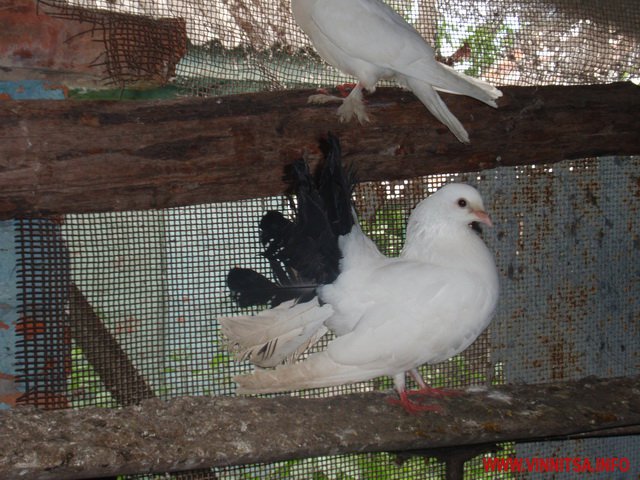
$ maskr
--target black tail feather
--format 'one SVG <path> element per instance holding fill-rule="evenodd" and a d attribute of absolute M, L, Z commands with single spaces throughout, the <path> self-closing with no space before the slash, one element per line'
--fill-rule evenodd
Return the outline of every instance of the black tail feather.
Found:
<path fill-rule="evenodd" d="M 327 142 L 328 149 L 324 166 L 321 172 L 318 185 L 319 194 L 323 200 L 332 229 L 337 236 L 345 235 L 350 232 L 355 222 L 352 198 L 353 192 L 356 182 L 353 166 L 343 166 L 341 159 L 341 149 L 339 140 L 336 136 L 329 134 Z"/>
<path fill-rule="evenodd" d="M 288 299 L 306 300 L 312 298 L 317 286 L 333 282 L 339 274 L 339 263 L 341 256 L 337 238 L 348 233 L 355 223 L 354 210 L 351 198 L 355 182 L 352 170 L 342 168 L 339 139 L 329 133 L 327 158 L 316 183 L 305 160 L 298 160 L 291 166 L 295 177 L 295 215 L 293 220 L 288 220 L 281 212 L 270 211 L 265 214 L 260 223 L 260 240 L 264 247 L 263 255 L 268 259 L 274 275 L 275 282 L 249 269 L 234 269 L 229 273 L 228 282 L 232 294 L 240 306 L 267 304 L 274 306 Z"/>
<path fill-rule="evenodd" d="M 244 268 L 234 268 L 229 271 L 227 278 L 227 283 L 232 297 L 240 307 L 245 307 L 257 305 L 269 305 L 274 307 L 287 300 L 295 298 L 305 301 L 310 300 L 315 294 L 316 285 L 284 285 L 273 282 L 264 276 L 253 270 Z"/>

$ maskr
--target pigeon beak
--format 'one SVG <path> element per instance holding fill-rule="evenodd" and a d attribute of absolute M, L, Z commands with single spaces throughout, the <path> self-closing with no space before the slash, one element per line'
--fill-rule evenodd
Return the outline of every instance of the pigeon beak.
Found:
<path fill-rule="evenodd" d="M 477 219 L 477 221 L 478 221 L 489 226 L 489 227 L 493 227 L 493 224 L 489 216 L 485 211 L 481 210 L 473 210 L 472 213 Z"/>

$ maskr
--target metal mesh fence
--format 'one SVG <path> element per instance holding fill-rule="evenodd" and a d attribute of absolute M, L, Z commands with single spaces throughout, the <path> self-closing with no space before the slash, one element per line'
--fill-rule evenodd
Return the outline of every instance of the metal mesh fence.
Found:
<path fill-rule="evenodd" d="M 122 86 L 147 82 L 172 82 L 188 95 L 214 95 L 291 88 L 329 86 L 351 80 L 321 61 L 291 16 L 289 1 L 245 0 L 167 0 L 156 2 L 140 0 L 39 0 L 43 10 L 92 24 L 87 33 L 104 42 L 104 55 L 95 63 L 105 65 L 109 81 Z M 387 0 L 390 4 L 435 47 L 439 59 L 470 75 L 482 78 L 498 85 L 527 85 L 603 83 L 640 77 L 640 52 L 638 34 L 640 22 L 640 4 L 631 0 L 602 1 L 598 0 L 513 1 L 481 0 Z"/>
<path fill-rule="evenodd" d="M 225 273 L 233 266 L 247 266 L 268 273 L 268 266 L 259 253 L 257 224 L 267 209 L 289 210 L 284 196 L 220 204 L 200 205 L 155 211 L 70 215 L 63 219 L 19 220 L 24 338 L 20 356 L 28 392 L 22 401 L 47 408 L 126 405 L 151 396 L 166 398 L 185 395 L 233 395 L 233 375 L 252 368 L 230 358 L 218 333 L 217 316 L 238 313 L 225 286 Z M 633 374 L 639 366 L 640 278 L 637 274 L 640 200 L 637 181 L 640 158 L 609 158 L 490 170 L 474 174 L 438 176 L 360 185 L 354 193 L 364 228 L 388 255 L 397 254 L 404 240 L 404 225 L 411 207 L 445 182 L 462 180 L 478 186 L 497 227 L 483 231 L 483 237 L 495 255 L 502 277 L 502 296 L 493 325 L 467 351 L 443 364 L 423 368 L 425 378 L 435 386 L 467 386 L 506 381 L 531 383 L 596 375 L 604 377 Z M 193 473 L 188 478 L 441 478 L 443 464 L 415 458 L 398 467 L 387 453 L 298 460 L 269 465 L 253 465 Z M 304 397 L 391 388 L 388 378 L 353 385 L 295 393 Z M 608 440 L 581 441 L 572 449 L 602 452 L 612 448 Z M 557 447 L 542 444 L 538 447 L 517 445 L 518 452 L 544 452 Z M 625 443 L 632 464 L 639 464 L 636 440 Z M 467 478 L 481 478 L 472 463 L 467 466 Z M 611 455 L 623 455 L 622 446 Z"/>
<path fill-rule="evenodd" d="M 20 402 L 48 409 L 92 406 L 115 407 L 150 397 L 170 398 L 185 395 L 230 395 L 234 392 L 233 376 L 251 367 L 231 360 L 219 336 L 216 317 L 238 312 L 227 292 L 224 276 L 230 267 L 245 266 L 267 273 L 269 267 L 259 253 L 256 226 L 266 209 L 289 209 L 286 199 L 279 197 L 154 211 L 80 215 L 16 221 L 22 313 L 19 324 L 18 360 L 26 392 Z M 497 227 L 483 232 L 502 274 L 502 297 L 497 315 L 489 330 L 465 352 L 447 363 L 423 369 L 425 377 L 436 386 L 462 386 L 504 381 L 530 383 L 592 375 L 607 376 L 634 374 L 640 365 L 639 224 L 638 158 L 612 158 L 533 166 L 360 185 L 355 193 L 364 228 L 388 255 L 397 254 L 403 242 L 404 224 L 410 208 L 445 181 L 464 180 L 479 186 Z M 120 86 L 172 83 L 184 94 L 208 96 L 277 89 L 328 86 L 351 80 L 322 62 L 291 17 L 288 0 L 162 0 L 40 0 L 40 9 L 87 24 L 86 34 L 104 42 L 104 54 L 94 62 L 105 67 L 106 82 Z M 502 85 L 586 84 L 640 79 L 640 3 L 632 1 L 560 0 L 552 1 L 388 0 L 435 48 L 440 60 L 463 72 Z M 312 459 L 191 472 L 175 478 L 339 478 L 344 479 L 443 478 L 443 463 L 415 458 L 398 467 L 388 453 Z M 518 454 L 546 456 L 559 452 L 608 452 L 640 464 L 637 439 L 515 445 Z M 296 393 L 311 396 L 390 388 L 387 378 L 361 384 Z M 467 463 L 466 478 L 484 478 L 475 463 Z"/>

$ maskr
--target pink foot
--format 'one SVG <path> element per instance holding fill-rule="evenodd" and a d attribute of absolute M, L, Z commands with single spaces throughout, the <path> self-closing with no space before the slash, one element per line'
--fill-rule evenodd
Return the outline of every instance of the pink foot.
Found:
<path fill-rule="evenodd" d="M 417 414 L 421 412 L 429 411 L 434 412 L 440 412 L 443 410 L 441 406 L 437 405 L 427 405 L 414 402 L 409 399 L 407 391 L 400 392 L 400 399 L 395 399 L 391 398 L 387 399 L 387 402 L 392 405 L 399 405 L 403 407 L 407 413 L 412 414 Z"/>

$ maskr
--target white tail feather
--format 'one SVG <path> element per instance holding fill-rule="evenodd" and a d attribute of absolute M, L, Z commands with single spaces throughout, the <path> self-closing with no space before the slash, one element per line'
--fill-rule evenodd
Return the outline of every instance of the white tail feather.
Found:
<path fill-rule="evenodd" d="M 253 316 L 222 317 L 218 318 L 222 331 L 229 343 L 229 350 L 233 352 L 238 360 L 250 360 L 255 364 L 262 367 L 272 367 L 282 363 L 294 361 L 306 350 L 320 339 L 328 331 L 323 322 L 334 313 L 330 305 L 320 306 L 316 297 L 315 298 L 308 302 L 296 303 L 292 300 L 283 303 L 272 309 L 263 311 Z"/>
<path fill-rule="evenodd" d="M 421 75 L 412 74 L 411 77 L 424 81 L 429 84 L 438 91 L 460 95 L 469 96 L 495 108 L 497 108 L 496 100 L 502 96 L 502 92 L 487 82 L 469 76 L 462 73 L 447 65 L 437 62 L 434 66 L 431 62 L 424 67 L 429 70 Z"/>
<path fill-rule="evenodd" d="M 417 97 L 435 117 L 448 127 L 458 140 L 464 143 L 469 143 L 469 138 L 468 133 L 460 122 L 450 111 L 438 94 L 431 85 L 420 80 L 412 78 L 406 78 L 406 84 Z"/>
<path fill-rule="evenodd" d="M 326 351 L 323 351 L 312 355 L 303 361 L 294 364 L 278 366 L 274 369 L 258 369 L 252 374 L 236 376 L 234 380 L 238 385 L 236 392 L 240 394 L 258 394 L 326 387 L 363 381 L 385 373 L 383 372 L 373 372 L 362 365 L 340 365 L 333 361 Z"/>

